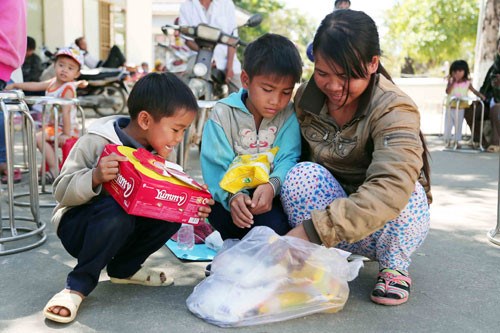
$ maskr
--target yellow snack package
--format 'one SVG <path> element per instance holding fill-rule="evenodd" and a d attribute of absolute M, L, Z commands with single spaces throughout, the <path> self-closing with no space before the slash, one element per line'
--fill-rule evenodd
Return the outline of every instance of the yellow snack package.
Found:
<path fill-rule="evenodd" d="M 279 147 L 273 147 L 273 148 L 263 153 L 238 155 L 229 166 L 228 170 L 219 184 L 221 188 L 233 194 L 245 189 L 251 189 L 268 182 L 272 164 L 275 156 L 279 149 Z"/>

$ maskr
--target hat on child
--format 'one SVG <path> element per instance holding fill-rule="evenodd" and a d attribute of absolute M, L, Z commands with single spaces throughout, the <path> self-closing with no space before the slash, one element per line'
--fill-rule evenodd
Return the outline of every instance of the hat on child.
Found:
<path fill-rule="evenodd" d="M 61 48 L 56 52 L 55 56 L 57 57 L 62 55 L 67 56 L 71 58 L 77 62 L 80 66 L 80 67 L 83 65 L 84 61 L 82 53 L 78 49 L 72 48 Z"/>

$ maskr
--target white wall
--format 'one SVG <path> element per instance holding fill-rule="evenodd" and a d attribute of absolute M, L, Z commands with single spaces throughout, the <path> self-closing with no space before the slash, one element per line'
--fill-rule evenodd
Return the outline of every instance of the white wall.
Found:
<path fill-rule="evenodd" d="M 126 3 L 126 55 L 127 63 L 139 65 L 141 62 L 146 61 L 151 64 L 153 63 L 152 18 L 152 0 L 143 0 L 139 1 L 135 0 L 127 0 Z"/>
<path fill-rule="evenodd" d="M 86 38 L 89 53 L 98 58 L 100 52 L 99 45 L 100 41 L 99 36 L 99 11 L 98 0 L 84 0 L 83 19 L 83 34 Z M 80 36 L 75 36 L 76 38 Z"/>
<path fill-rule="evenodd" d="M 52 0 L 50 1 L 44 1 L 44 25 L 46 45 L 53 51 L 56 47 L 63 47 L 71 45 L 76 37 L 83 35 L 83 21 L 82 0 L 73 0 L 69 1 L 59 0 Z"/>

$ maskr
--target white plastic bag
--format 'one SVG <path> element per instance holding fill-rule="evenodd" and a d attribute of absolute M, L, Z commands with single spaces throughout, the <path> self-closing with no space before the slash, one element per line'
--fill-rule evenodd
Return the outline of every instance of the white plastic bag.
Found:
<path fill-rule="evenodd" d="M 221 236 L 219 232 L 215 230 L 209 235 L 205 238 L 205 245 L 209 248 L 217 252 L 218 251 L 222 248 L 223 241 Z"/>
<path fill-rule="evenodd" d="M 277 235 L 272 229 L 265 227 L 254 227 L 241 241 L 226 240 L 221 250 L 212 261 L 211 275 L 195 287 L 193 293 L 187 298 L 187 306 L 192 313 L 210 323 L 223 327 L 245 326 L 268 323 L 290 319 L 318 312 L 336 312 L 341 310 L 347 301 L 349 290 L 347 282 L 355 278 L 363 264 L 361 260 L 347 262 L 350 253 L 332 248 L 326 248 L 294 237 Z"/>

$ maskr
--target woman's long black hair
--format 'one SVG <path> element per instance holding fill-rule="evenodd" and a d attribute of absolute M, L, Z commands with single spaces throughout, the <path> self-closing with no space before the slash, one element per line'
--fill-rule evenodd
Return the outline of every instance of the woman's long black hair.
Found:
<path fill-rule="evenodd" d="M 381 56 L 378 31 L 375 23 L 372 18 L 362 11 L 346 10 L 337 10 L 327 15 L 322 21 L 316 32 L 313 42 L 313 51 L 314 55 L 319 54 L 331 64 L 335 64 L 343 69 L 346 77 L 346 86 L 348 87 L 351 78 L 368 78 L 367 64 L 371 62 L 374 56 Z M 420 130 L 419 134 L 424 151 L 422 156 L 423 162 L 423 166 L 422 170 L 428 184 L 430 187 L 430 175 L 429 152 L 422 132 Z M 376 72 L 392 81 L 391 77 L 380 62 Z"/>

